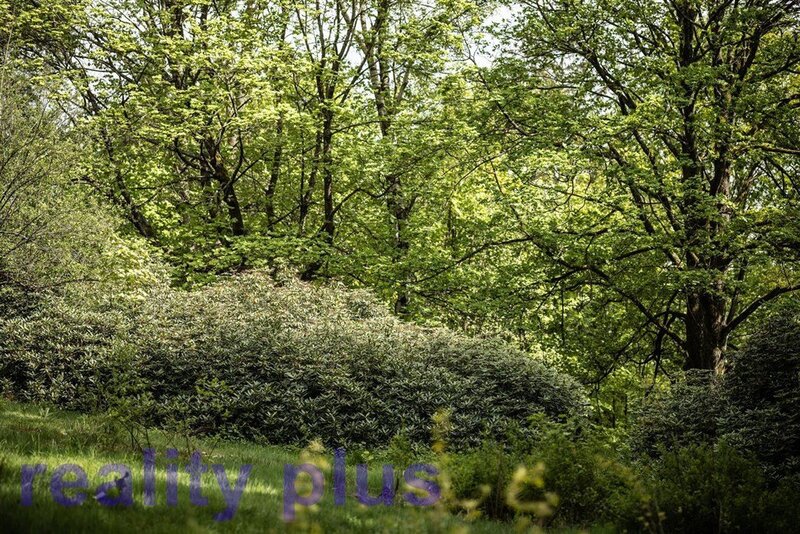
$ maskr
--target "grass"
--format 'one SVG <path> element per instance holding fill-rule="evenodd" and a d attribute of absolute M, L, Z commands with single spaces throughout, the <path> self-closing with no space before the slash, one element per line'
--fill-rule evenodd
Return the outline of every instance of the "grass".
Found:
<path fill-rule="evenodd" d="M 143 506 L 144 476 L 140 446 L 131 442 L 130 437 L 102 417 L 55 411 L 43 407 L 0 401 L 0 530 L 6 532 L 146 532 L 151 533 L 184 532 L 411 532 L 418 533 L 449 532 L 498 533 L 515 531 L 512 524 L 480 520 L 468 522 L 439 506 L 419 508 L 402 503 L 400 488 L 394 506 L 363 507 L 354 496 L 355 461 L 347 460 L 347 499 L 344 506 L 334 506 L 330 472 L 326 473 L 324 495 L 319 504 L 310 509 L 298 509 L 297 519 L 289 523 L 282 520 L 284 463 L 299 464 L 310 460 L 318 465 L 333 459 L 327 452 L 309 458 L 309 450 L 245 443 L 193 439 L 160 432 L 148 432 L 149 445 L 159 451 L 156 466 L 156 506 Z M 224 464 L 232 487 L 241 465 L 252 464 L 253 468 L 237 512 L 231 521 L 217 523 L 213 516 L 227 507 L 222 493 L 210 469 L 202 478 L 203 494 L 210 500 L 207 507 L 194 506 L 189 501 L 189 476 L 183 468 L 193 450 L 202 451 L 204 464 Z M 93 498 L 94 490 L 112 477 L 99 478 L 98 473 L 102 465 L 115 463 L 130 466 L 134 483 L 133 506 L 105 507 Z M 49 480 L 56 467 L 67 463 L 79 465 L 88 475 L 87 499 L 81 506 L 65 507 L 55 503 L 50 493 Z M 166 506 L 166 463 L 164 451 L 169 448 L 179 449 L 178 506 Z M 47 465 L 47 473 L 34 479 L 32 506 L 24 507 L 20 504 L 21 466 L 40 463 Z M 371 468 L 370 494 L 375 495 L 380 491 L 380 462 L 372 461 Z M 400 472 L 408 466 L 396 466 Z M 302 492 L 302 479 L 297 488 Z M 68 490 L 68 496 L 78 490 Z"/>

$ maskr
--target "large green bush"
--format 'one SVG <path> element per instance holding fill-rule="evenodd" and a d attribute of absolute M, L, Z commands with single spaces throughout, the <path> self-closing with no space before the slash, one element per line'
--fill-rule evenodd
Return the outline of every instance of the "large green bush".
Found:
<path fill-rule="evenodd" d="M 764 469 L 758 461 L 744 455 L 723 441 L 715 447 L 704 445 L 689 446 L 666 452 L 663 457 L 646 467 L 644 476 L 652 490 L 653 500 L 659 511 L 665 532 L 693 534 L 747 532 L 790 532 L 796 530 L 800 515 L 796 502 L 797 492 L 800 488 L 796 480 L 787 478 L 775 487 L 767 480 Z"/>
<path fill-rule="evenodd" d="M 719 416 L 723 407 L 721 387 L 711 371 L 697 371 L 687 372 L 684 380 L 676 383 L 668 390 L 654 392 L 644 403 L 635 418 L 635 423 L 631 430 L 631 440 L 635 450 L 652 457 L 660 455 L 664 450 L 672 450 L 687 446 L 713 443 L 718 437 Z"/>
<path fill-rule="evenodd" d="M 639 461 L 632 459 L 613 433 L 584 422 L 570 421 L 564 424 L 544 424 L 545 431 L 523 449 L 487 442 L 481 448 L 445 457 L 444 470 L 450 476 L 453 508 L 476 506 L 480 512 L 490 517 L 507 519 L 524 514 L 546 527 L 583 527 L 612 532 L 661 532 L 695 534 L 747 532 L 793 532 L 800 521 L 800 509 L 795 505 L 800 479 L 789 476 L 777 483 L 771 482 L 764 467 L 757 459 L 738 451 L 724 440 L 714 446 L 704 444 L 662 449 L 660 457 Z M 515 474 L 520 466 L 541 475 L 527 478 L 520 491 L 520 500 L 524 503 L 548 502 L 548 493 L 557 497 L 540 513 L 538 507 L 521 508 L 509 502 L 507 490 L 514 484 Z"/>
<path fill-rule="evenodd" d="M 777 316 L 768 323 L 767 327 L 756 332 L 748 341 L 746 349 L 733 355 L 729 370 L 724 378 L 726 397 L 726 407 L 720 422 L 721 430 L 737 448 L 752 452 L 766 465 L 771 478 L 776 479 L 789 474 L 800 475 L 800 316 Z"/>
<path fill-rule="evenodd" d="M 400 432 L 415 441 L 429 441 L 433 415 L 440 411 L 449 411 L 453 430 L 446 439 L 459 446 L 476 444 L 486 437 L 503 438 L 511 428 L 531 429 L 530 416 L 541 413 L 552 419 L 582 411 L 581 391 L 573 381 L 496 339 L 472 339 L 441 329 L 429 329 L 403 324 L 386 313 L 366 293 L 301 284 L 291 280 L 279 285 L 258 274 L 240 276 L 191 293 L 161 287 L 142 299 L 98 303 L 58 300 L 27 319 L 9 319 L 0 326 L 0 372 L 14 395 L 27 400 L 46 400 L 72 409 L 135 412 L 141 423 L 163 425 L 178 423 L 195 432 L 278 443 L 300 443 L 318 437 L 331 444 L 383 445 Z"/>
<path fill-rule="evenodd" d="M 776 481 L 788 475 L 800 475 L 800 316 L 775 316 L 748 339 L 742 349 L 732 354 L 726 370 L 721 376 L 699 373 L 690 375 L 667 392 L 655 395 L 646 402 L 637 419 L 632 434 L 634 447 L 640 452 L 652 457 L 658 456 L 664 451 L 688 446 L 711 445 L 723 440 L 740 451 L 753 456 L 761 462 L 770 480 Z"/>

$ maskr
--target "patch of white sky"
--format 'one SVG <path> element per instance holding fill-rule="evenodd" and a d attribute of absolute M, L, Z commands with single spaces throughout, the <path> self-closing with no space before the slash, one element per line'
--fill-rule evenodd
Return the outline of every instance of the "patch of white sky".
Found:
<path fill-rule="evenodd" d="M 520 13 L 521 7 L 515 3 L 498 3 L 481 26 L 479 34 L 471 39 L 465 44 L 465 48 L 471 61 L 480 67 L 491 67 L 494 61 L 499 56 L 499 49 L 501 44 L 496 36 L 496 30 L 512 22 L 516 16 Z"/>
<path fill-rule="evenodd" d="M 489 14 L 480 26 L 464 33 L 462 50 L 452 55 L 450 60 L 456 63 L 471 63 L 483 68 L 491 67 L 500 53 L 501 43 L 497 36 L 497 32 L 512 21 L 521 11 L 520 5 L 514 1 L 490 1 Z M 120 25 L 128 28 L 131 32 L 130 38 L 144 46 L 140 33 L 147 24 L 141 19 L 149 16 L 143 10 L 126 11 L 120 8 L 119 3 L 113 0 L 92 0 L 93 10 L 90 10 L 90 18 L 97 22 L 97 12 L 102 11 L 116 18 Z M 311 46 L 312 50 L 318 47 L 317 37 L 313 32 L 306 34 L 304 39 L 298 27 L 293 27 L 288 38 L 299 51 L 315 53 L 305 47 Z M 76 58 L 90 78 L 99 80 L 113 78 L 113 74 L 94 62 L 90 56 L 82 58 Z M 353 68 L 364 68 L 362 52 L 354 42 L 346 52 L 345 61 Z M 193 29 L 191 25 L 193 18 L 187 20 L 186 34 L 190 39 Z M 420 4 L 421 9 L 436 11 L 436 4 Z M 329 43 L 333 37 L 334 28 L 330 27 L 325 38 Z M 323 7 L 332 7 L 333 0 L 323 0 Z M 298 9 L 295 16 L 299 17 L 304 11 Z M 239 15 L 238 10 L 234 8 L 234 15 Z M 292 21 L 296 24 L 300 22 L 296 18 Z"/>
<path fill-rule="evenodd" d="M 463 50 L 452 55 L 451 60 L 455 62 L 471 62 L 480 67 L 491 67 L 495 60 L 500 54 L 500 42 L 496 35 L 498 31 L 511 22 L 521 11 L 520 4 L 513 2 L 503 1 L 505 2 L 493 2 L 489 14 L 480 26 L 463 35 Z M 363 63 L 362 51 L 355 45 L 349 49 L 346 59 L 350 67 L 355 67 Z M 424 4 L 419 7 L 433 12 L 437 9 L 435 5 Z"/>

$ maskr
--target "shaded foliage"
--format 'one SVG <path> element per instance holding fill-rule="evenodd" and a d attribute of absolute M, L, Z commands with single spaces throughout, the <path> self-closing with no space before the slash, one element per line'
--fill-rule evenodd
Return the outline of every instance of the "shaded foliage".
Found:
<path fill-rule="evenodd" d="M 797 315 L 785 316 L 778 315 L 765 323 L 732 358 L 730 368 L 722 375 L 717 377 L 700 373 L 688 377 L 669 391 L 646 402 L 638 418 L 633 435 L 633 444 L 641 452 L 655 457 L 661 451 L 691 445 L 707 445 L 725 441 L 739 450 L 751 454 L 765 466 L 767 475 L 773 481 L 800 473 L 800 425 L 797 420 L 800 409 L 800 326 Z"/>
<path fill-rule="evenodd" d="M 453 426 L 449 439 L 460 445 L 476 444 L 485 436 L 504 436 L 511 427 L 532 430 L 531 415 L 542 413 L 551 419 L 582 411 L 582 396 L 575 382 L 498 340 L 468 338 L 440 329 L 425 329 L 403 324 L 384 312 L 367 294 L 332 288 L 316 288 L 294 282 L 278 285 L 256 274 L 235 278 L 192 293 L 161 289 L 140 302 L 110 301 L 93 308 L 57 300 L 29 318 L 4 321 L 1 335 L 2 375 L 11 379 L 16 396 L 29 400 L 47 400 L 66 407 L 83 410 L 109 409 L 122 402 L 145 423 L 167 425 L 180 422 L 199 433 L 254 439 L 274 443 L 299 443 L 318 437 L 329 443 L 384 444 L 401 432 L 416 441 L 429 441 L 433 415 L 444 410 L 451 414 Z"/>

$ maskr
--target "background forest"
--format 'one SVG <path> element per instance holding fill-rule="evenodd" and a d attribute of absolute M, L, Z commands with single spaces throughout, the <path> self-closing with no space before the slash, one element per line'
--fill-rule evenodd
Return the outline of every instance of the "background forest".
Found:
<path fill-rule="evenodd" d="M 473 528 L 578 528 L 665 532 L 790 532 L 800 519 L 795 503 L 800 480 L 800 2 L 790 0 L 528 0 L 507 3 L 459 0 L 0 0 L 0 388 L 11 410 L 47 405 L 91 416 L 98 450 L 140 450 L 154 431 L 188 440 L 213 438 L 286 447 L 347 445 L 369 458 L 431 457 L 446 475 L 445 523 L 422 522 L 408 531 Z M 0 457 L 1 502 L 12 503 L 19 470 L 27 447 L 11 417 L 0 441 L 18 456 Z M 21 531 L 35 519 L 3 510 Z M 323 530 L 357 531 L 332 519 Z M 403 530 L 383 523 L 363 531 Z M 64 440 L 79 453 L 89 445 Z"/>

